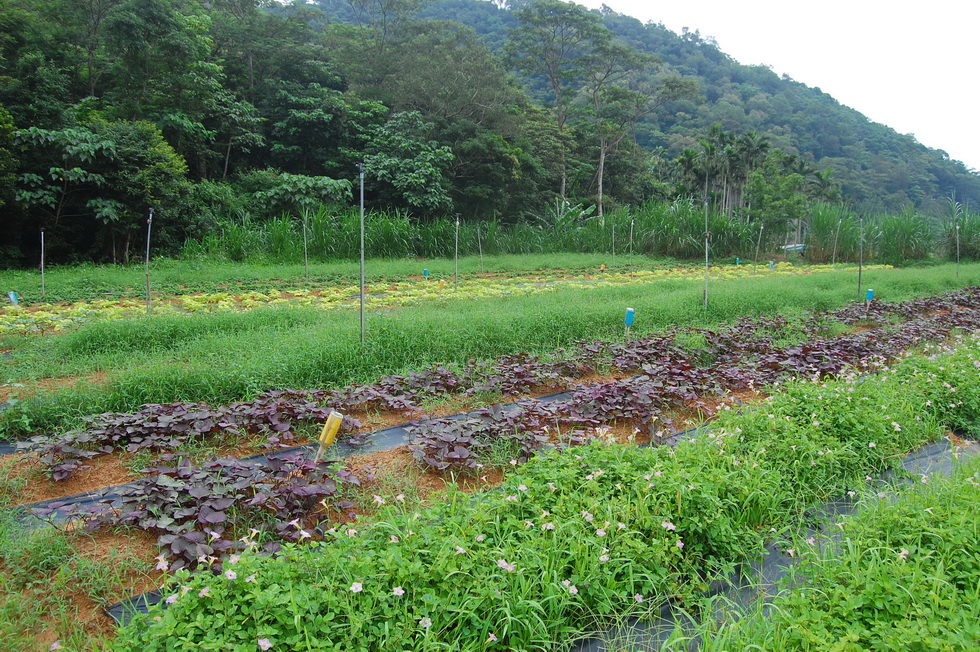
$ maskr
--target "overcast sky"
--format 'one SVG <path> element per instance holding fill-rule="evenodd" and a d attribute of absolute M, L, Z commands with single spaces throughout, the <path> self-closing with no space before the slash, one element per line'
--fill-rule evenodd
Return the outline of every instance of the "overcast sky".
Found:
<path fill-rule="evenodd" d="M 905 3 L 877 0 L 824 0 L 820 2 L 794 3 L 778 0 L 676 0 L 672 2 L 648 0 L 574 0 L 593 9 L 605 4 L 619 13 L 662 24 L 678 34 L 685 27 L 715 38 L 721 50 L 743 64 L 767 64 L 779 75 L 785 74 L 811 87 L 818 87 L 845 105 L 904 134 L 913 134 L 920 143 L 946 152 L 972 168 L 980 170 L 980 86 L 975 69 L 978 62 L 977 31 L 980 26 L 980 3 L 976 0 L 935 0 Z"/>

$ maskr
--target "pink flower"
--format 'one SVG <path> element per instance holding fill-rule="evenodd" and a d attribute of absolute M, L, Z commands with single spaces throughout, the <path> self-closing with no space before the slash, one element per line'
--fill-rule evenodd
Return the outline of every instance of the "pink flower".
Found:
<path fill-rule="evenodd" d="M 592 522 L 594 518 L 592 514 L 588 512 L 583 510 L 582 512 L 581 510 L 581 516 L 588 522 Z"/>
<path fill-rule="evenodd" d="M 644 599 L 643 595 L 638 593 L 633 596 L 634 600 L 638 603 L 642 603 Z"/>
<path fill-rule="evenodd" d="M 424 628 L 427 628 L 431 627 L 432 623 L 431 619 L 428 617 L 422 617 L 419 621 L 419 625 Z"/>
<path fill-rule="evenodd" d="M 389 540 L 393 543 L 399 543 L 400 539 L 396 536 L 392 535 Z"/>
<path fill-rule="evenodd" d="M 542 525 L 542 529 L 547 530 L 554 530 L 556 526 L 552 523 L 548 522 L 549 523 L 545 523 Z"/>
<path fill-rule="evenodd" d="M 528 489 L 527 485 L 521 484 L 518 486 L 518 490 L 522 492 L 526 492 Z"/>
<path fill-rule="evenodd" d="M 606 536 L 606 531 L 601 528 L 596 531 L 596 535 L 599 537 L 603 537 Z"/>
<path fill-rule="evenodd" d="M 230 569 L 225 571 L 224 576 L 229 580 L 235 580 L 237 577 L 237 573 L 233 570 Z"/>
<path fill-rule="evenodd" d="M 173 604 L 177 601 L 178 597 L 178 595 L 176 594 L 172 594 L 166 598 L 165 603 L 169 605 L 169 604 Z"/>
<path fill-rule="evenodd" d="M 393 595 L 397 596 L 401 596 L 405 593 L 404 589 L 400 586 L 395 586 L 392 591 Z"/>
<path fill-rule="evenodd" d="M 397 496 L 396 494 L 395 500 L 399 502 L 404 502 L 405 500 L 405 495 L 403 494 L 398 494 Z"/>
<path fill-rule="evenodd" d="M 507 571 L 508 572 L 512 572 L 516 570 L 516 566 L 507 562 L 503 559 L 499 559 L 497 562 L 498 567 Z"/>
<path fill-rule="evenodd" d="M 373 498 L 376 503 L 380 505 L 384 505 L 386 500 L 382 497 L 378 495 L 374 495 Z"/>
<path fill-rule="evenodd" d="M 466 550 L 460 546 L 459 547 L 457 544 L 456 549 L 457 554 L 465 554 L 466 552 Z"/>
<path fill-rule="evenodd" d="M 610 558 L 609 558 L 608 554 L 602 554 L 599 558 L 600 563 L 601 562 L 605 562 L 609 561 Z"/>
<path fill-rule="evenodd" d="M 490 634 L 489 632 L 487 643 L 493 642 L 497 642 L 498 641 L 498 637 L 496 637 L 492 632 Z"/>
<path fill-rule="evenodd" d="M 362 591 L 363 587 L 362 583 L 358 582 L 353 582 L 350 588 L 350 591 L 354 593 L 358 593 Z"/>
<path fill-rule="evenodd" d="M 485 536 L 481 534 L 476 536 L 475 539 L 476 542 L 482 542 L 485 540 Z"/>
<path fill-rule="evenodd" d="M 156 570 L 165 571 L 169 570 L 169 565 L 165 558 L 161 555 L 161 556 L 157 557 L 158 562 L 156 566 Z"/>
<path fill-rule="evenodd" d="M 60 650 L 62 649 L 62 645 L 60 639 L 53 642 L 49 648 L 49 650 Z"/>
<path fill-rule="evenodd" d="M 266 638 L 258 639 L 258 646 L 263 650 L 268 650 L 273 646 L 270 640 Z"/>
<path fill-rule="evenodd" d="M 684 543 L 681 541 L 683 540 L 678 539 L 676 543 L 676 545 L 679 549 L 683 549 L 684 547 Z"/>
<path fill-rule="evenodd" d="M 240 555 L 234 554 L 229 557 L 228 562 L 228 563 L 232 565 L 237 564 L 240 560 Z"/>
<path fill-rule="evenodd" d="M 676 526 L 671 522 L 669 521 L 665 521 L 661 523 L 662 527 L 670 531 L 676 531 Z"/>
<path fill-rule="evenodd" d="M 253 575 L 248 576 L 245 580 L 246 583 L 255 583 L 256 581 L 256 574 L 251 574 Z"/>
<path fill-rule="evenodd" d="M 210 593 L 210 587 L 206 586 L 206 587 L 202 588 L 198 595 L 200 596 L 198 597 L 205 597 L 209 595 Z"/>

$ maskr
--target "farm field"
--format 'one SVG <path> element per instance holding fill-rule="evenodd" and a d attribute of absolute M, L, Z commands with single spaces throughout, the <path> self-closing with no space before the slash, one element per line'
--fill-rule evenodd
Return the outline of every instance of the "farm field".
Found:
<path fill-rule="evenodd" d="M 452 273 L 439 275 L 439 263 L 432 271 L 426 267 L 407 277 L 373 279 L 365 285 L 366 307 L 373 310 L 462 299 L 472 300 L 546 293 L 566 288 L 595 289 L 676 279 L 703 279 L 702 267 L 607 268 L 605 264 L 585 269 L 539 269 L 520 272 L 485 272 L 462 275 L 457 284 Z M 221 291 L 193 290 L 182 283 L 174 294 L 151 293 L 151 313 L 158 315 L 212 313 L 249 310 L 264 307 L 316 308 L 322 310 L 351 310 L 360 306 L 360 289 L 358 283 L 339 275 L 315 281 L 273 279 L 259 283 L 220 284 L 227 287 Z M 55 333 L 99 320 L 137 318 L 148 314 L 145 293 L 139 298 L 137 288 L 127 284 L 121 298 L 98 298 L 56 303 L 20 296 L 21 303 L 0 308 L 0 336 Z M 750 264 L 715 267 L 712 273 L 716 280 L 797 276 L 838 271 L 830 265 L 795 266 L 787 262 L 771 266 Z M 868 266 L 868 273 L 889 268 L 885 266 Z M 78 291 L 74 285 L 65 292 L 73 296 Z"/>
<path fill-rule="evenodd" d="M 73 596 L 66 580 L 43 601 L 48 639 L 23 632 L 25 650 L 41 642 L 77 647 L 112 636 L 112 628 L 99 618 L 97 607 L 159 584 L 167 573 L 208 596 L 206 571 L 187 580 L 186 570 L 207 568 L 229 581 L 242 573 L 231 565 L 267 563 L 247 551 L 284 549 L 283 560 L 308 549 L 309 540 L 360 546 L 362 528 L 374 533 L 390 519 L 412 518 L 493 503 L 499 517 L 525 494 L 512 479 L 540 464 L 578 464 L 594 455 L 630 456 L 639 449 L 671 460 L 702 439 L 677 441 L 676 432 L 707 420 L 732 418 L 742 405 L 793 400 L 818 377 L 869 391 L 852 373 L 874 373 L 887 364 L 908 365 L 895 382 L 916 383 L 921 352 L 950 357 L 942 372 L 960 383 L 976 357 L 976 343 L 966 337 L 976 322 L 980 296 L 973 288 L 939 295 L 946 288 L 976 284 L 980 269 L 964 264 L 957 279 L 951 266 L 914 270 L 874 269 L 865 277 L 887 301 L 844 305 L 857 292 L 854 273 L 832 271 L 796 277 L 717 280 L 708 313 L 702 311 L 699 280 L 651 278 L 607 287 L 563 287 L 542 295 L 450 300 L 369 313 L 368 345 L 361 351 L 355 330 L 330 340 L 330 328 L 356 328 L 356 316 L 288 307 L 83 323 L 60 334 L 19 336 L 3 363 L 11 406 L 0 415 L 3 432 L 9 438 L 37 437 L 33 452 L 4 458 L 0 499 L 10 506 L 128 482 L 111 507 L 95 502 L 74 514 L 89 519 L 97 537 L 54 529 L 28 536 L 10 511 L 1 525 L 5 581 L 30 593 L 47 591 L 17 573 L 36 564 L 57 575 L 80 565 L 99 578 L 89 596 Z M 859 454 L 841 430 L 870 416 L 811 420 L 835 426 L 819 428 L 786 414 L 793 437 L 847 447 L 843 468 L 800 479 L 799 495 L 752 507 L 753 528 L 792 517 L 778 511 L 835 495 L 856 477 L 886 469 L 897 454 L 955 427 L 960 433 L 976 427 L 972 402 L 934 411 L 908 401 L 909 387 L 880 382 L 868 400 L 896 401 L 888 426 L 872 448 Z M 543 631 L 521 631 L 517 624 L 532 616 L 554 625 L 562 640 L 631 606 L 611 593 L 576 607 L 580 588 L 594 585 L 571 577 L 547 603 L 557 610 L 538 613 L 525 575 L 519 585 L 526 613 L 507 615 L 508 629 L 490 629 L 456 649 L 525 649 L 542 644 Z M 431 416 L 406 429 L 412 446 L 347 458 L 342 466 L 313 465 L 306 450 L 280 461 L 241 463 L 231 458 L 279 449 L 314 438 L 330 408 L 346 414 L 344 440 L 358 445 L 374 428 Z M 713 539 L 715 526 L 704 525 L 705 544 L 674 546 L 691 557 L 656 580 L 624 556 L 615 560 L 631 580 L 659 587 L 632 607 L 699 586 L 697 568 L 721 572 L 751 550 Z M 476 632 L 475 607 L 467 602 L 465 623 L 423 615 L 407 576 L 400 595 L 415 618 L 401 639 L 374 644 L 431 649 L 451 631 Z M 511 556 L 556 554 L 550 543 L 511 541 L 510 518 L 495 535 L 498 572 L 510 575 Z M 225 649 L 254 649 L 265 641 L 282 649 L 299 649 L 314 629 L 277 635 L 244 627 L 252 643 L 229 633 Z M 370 630 L 378 615 L 352 620 L 350 608 L 334 605 L 337 628 Z M 462 500 L 457 492 L 487 490 L 502 483 L 518 500 Z M 181 373 L 196 363 L 210 381 L 243 374 L 217 391 Z M 14 629 L 22 628 L 24 601 L 6 600 L 0 611 Z M 484 577 L 463 562 L 470 544 L 458 538 L 452 573 Z M 480 409 L 487 405 L 564 391 L 549 403 L 521 400 L 512 410 Z M 344 348 L 340 373 L 322 375 L 331 346 Z M 621 337 L 624 307 L 636 307 L 638 320 L 631 339 Z M 135 628 L 118 640 L 123 649 L 151 649 Z M 365 559 L 389 559 L 372 538 L 363 540 Z M 523 529 L 554 531 L 523 510 Z M 363 593 L 366 583 L 353 578 L 337 595 Z M 104 569 L 106 549 L 129 557 Z M 54 505 L 38 515 L 52 519 L 72 513 Z M 328 605 L 300 586 L 304 604 Z M 70 612 L 81 604 L 89 611 L 72 626 Z M 159 621 L 179 630 L 174 609 Z M 417 579 L 439 593 L 433 574 Z M 275 372 L 246 377 L 244 371 L 274 368 Z M 385 618 L 406 616 L 381 605 Z M 460 420 L 439 417 L 475 409 Z M 33 552 L 57 548 L 49 560 Z M 631 497 L 624 509 L 643 511 Z M 649 530 L 626 550 L 649 540 Z M 461 510 L 450 522 L 473 517 Z M 561 498 L 560 482 L 549 493 Z"/>
<path fill-rule="evenodd" d="M 270 389 L 301 388 L 333 388 L 368 382 L 384 374 L 411 372 L 433 364 L 460 364 L 514 353 L 543 354 L 580 340 L 620 336 L 626 307 L 636 309 L 635 333 L 649 332 L 673 324 L 709 325 L 732 320 L 744 315 L 798 312 L 834 308 L 854 298 L 857 289 L 853 270 L 797 276 L 790 285 L 783 276 L 713 281 L 709 309 L 701 307 L 702 280 L 675 279 L 628 283 L 609 287 L 569 289 L 528 296 L 446 301 L 368 313 L 366 345 L 361 347 L 357 312 L 288 307 L 92 322 L 55 336 L 9 335 L 0 339 L 9 354 L 0 364 L 0 401 L 17 402 L 0 415 L 0 438 L 12 439 L 30 432 L 64 429 L 76 424 L 80 416 L 107 411 L 130 411 L 145 403 L 163 403 L 179 400 L 221 404 L 244 399 Z M 882 299 L 900 300 L 980 282 L 980 265 L 963 265 L 958 278 L 952 266 L 869 271 L 864 280 Z"/>

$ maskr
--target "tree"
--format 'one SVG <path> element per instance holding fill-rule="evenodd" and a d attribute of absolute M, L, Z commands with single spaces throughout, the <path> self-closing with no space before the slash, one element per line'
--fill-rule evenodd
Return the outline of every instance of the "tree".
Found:
<path fill-rule="evenodd" d="M 588 97 L 598 145 L 598 161 L 596 171 L 597 199 L 597 216 L 603 221 L 604 176 L 607 159 L 634 129 L 639 120 L 648 115 L 667 102 L 685 96 L 693 96 L 697 88 L 693 81 L 674 75 L 658 81 L 650 81 L 651 68 L 657 64 L 657 60 L 630 47 L 614 42 L 597 43 L 585 69 L 586 76 L 584 91 Z"/>
<path fill-rule="evenodd" d="M 553 110 L 560 140 L 564 141 L 566 124 L 569 116 L 568 108 L 588 65 L 596 61 L 594 54 L 596 49 L 609 41 L 610 33 L 602 24 L 601 16 L 573 3 L 556 0 L 532 0 L 514 12 L 520 22 L 518 26 L 510 31 L 506 50 L 513 64 L 521 74 L 528 78 L 543 74 L 549 85 L 553 102 Z M 567 148 L 563 143 L 559 192 L 560 198 L 565 198 L 567 189 Z"/>
<path fill-rule="evenodd" d="M 447 177 L 448 166 L 453 159 L 452 150 L 426 137 L 433 125 L 425 122 L 419 112 L 404 112 L 391 115 L 386 124 L 370 129 L 364 159 L 368 178 L 382 202 L 390 206 L 398 207 L 402 206 L 431 213 L 436 212 L 449 212 L 452 208 Z"/>
<path fill-rule="evenodd" d="M 777 149 L 770 152 L 761 166 L 749 174 L 747 193 L 752 206 L 752 215 L 754 219 L 765 224 L 767 235 L 786 235 L 791 225 L 798 228 L 797 239 L 801 236 L 802 222 L 807 210 L 807 199 L 803 192 L 805 181 L 801 174 L 786 169 L 786 156 Z"/>
<path fill-rule="evenodd" d="M 158 127 L 148 122 L 109 121 L 96 119 L 83 126 L 48 131 L 33 127 L 15 132 L 15 141 L 24 151 L 16 198 L 33 218 L 31 226 L 46 229 L 51 235 L 53 259 L 103 253 L 115 260 L 127 260 L 133 235 L 141 222 L 136 218 L 152 207 L 163 220 L 159 234 L 163 240 L 181 241 L 189 229 L 182 219 L 183 202 L 187 192 L 186 165 L 165 140 Z"/>

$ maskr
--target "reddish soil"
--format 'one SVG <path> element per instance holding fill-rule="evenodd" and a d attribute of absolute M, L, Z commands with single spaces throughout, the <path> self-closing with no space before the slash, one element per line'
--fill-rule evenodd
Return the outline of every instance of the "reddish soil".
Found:
<path fill-rule="evenodd" d="M 84 376 L 56 378 L 47 378 L 34 381 L 25 381 L 18 386 L 10 385 L 0 385 L 0 402 L 7 401 L 13 398 L 24 399 L 40 393 L 73 388 L 79 385 L 104 386 L 108 381 L 108 374 L 101 370 Z"/>
<path fill-rule="evenodd" d="M 91 534 L 80 532 L 69 533 L 73 549 L 80 559 L 106 564 L 116 568 L 120 573 L 120 581 L 114 585 L 110 594 L 94 596 L 89 593 L 91 588 L 69 579 L 68 585 L 72 590 L 59 596 L 61 600 L 66 601 L 77 613 L 75 622 L 80 623 L 88 634 L 110 638 L 114 635 L 116 627 L 114 622 L 104 611 L 104 607 L 118 601 L 159 587 L 163 580 L 163 572 L 154 570 L 154 558 L 159 552 L 152 534 L 133 531 L 125 532 L 102 532 Z M 38 623 L 37 640 L 41 649 L 47 649 L 61 636 L 57 629 L 59 623 L 56 614 L 52 614 Z M 22 591 L 23 600 L 41 600 L 46 587 L 42 586 Z"/>

